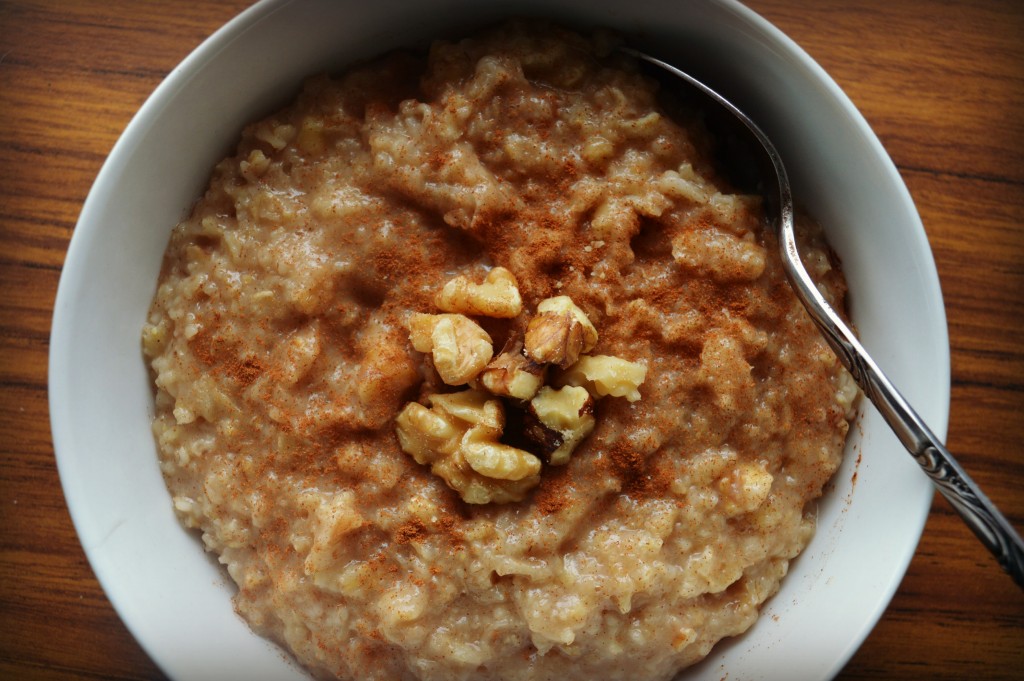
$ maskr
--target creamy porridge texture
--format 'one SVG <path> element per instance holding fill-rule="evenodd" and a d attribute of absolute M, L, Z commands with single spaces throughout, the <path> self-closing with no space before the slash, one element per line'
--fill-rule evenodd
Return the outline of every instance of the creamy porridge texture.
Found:
<path fill-rule="evenodd" d="M 175 509 L 238 583 L 235 607 L 257 632 L 283 644 L 317 677 L 349 679 L 667 679 L 705 656 L 718 640 L 745 632 L 814 531 L 814 501 L 839 463 L 856 392 L 788 287 L 757 199 L 735 194 L 714 168 L 707 136 L 696 123 L 670 121 L 655 101 L 654 88 L 624 57 L 606 55 L 605 43 L 537 24 L 512 23 L 460 42 L 435 44 L 427 57 L 398 53 L 335 78 L 311 78 L 294 104 L 245 129 L 237 153 L 217 166 L 205 195 L 173 233 L 142 342 L 156 381 L 155 437 Z M 428 414 L 484 414 L 482 395 L 503 411 L 494 441 L 530 453 L 530 414 L 546 419 L 559 436 L 504 493 L 467 499 L 426 461 L 446 445 L 419 450 L 412 433 Z M 805 260 L 833 305 L 842 308 L 846 286 L 815 226 L 801 220 Z M 527 352 L 530 320 L 548 312 L 569 314 L 566 299 L 593 325 L 552 338 L 533 329 L 537 360 Z M 575 405 L 578 421 L 558 421 L 562 403 Z M 494 475 L 511 475 L 496 458 L 487 464 Z M 478 290 L 501 292 L 492 301 L 472 298 Z M 630 386 L 601 378 L 609 369 Z M 479 474 L 459 462 L 458 475 Z"/>

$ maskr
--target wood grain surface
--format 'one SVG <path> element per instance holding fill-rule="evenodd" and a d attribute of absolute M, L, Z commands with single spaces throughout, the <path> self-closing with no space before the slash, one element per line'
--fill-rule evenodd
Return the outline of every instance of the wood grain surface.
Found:
<path fill-rule="evenodd" d="M 165 2 L 21 0 L 0 2 L 0 501 L 0 679 L 162 679 L 162 675 L 122 625 L 90 569 L 71 524 L 56 471 L 47 409 L 47 354 L 51 311 L 65 252 L 84 199 L 107 153 L 139 106 L 169 71 L 208 35 L 246 6 L 244 1 Z M 934 252 L 945 297 L 952 351 L 952 400 L 948 447 L 1019 529 L 1024 523 L 1024 112 L 1024 2 L 1008 1 L 752 0 L 749 4 L 789 35 L 826 69 L 859 107 L 891 155 L 917 203 Z M 877 627 L 840 675 L 841 679 L 1024 679 L 1024 597 L 941 499 L 937 498 L 910 569 Z"/>

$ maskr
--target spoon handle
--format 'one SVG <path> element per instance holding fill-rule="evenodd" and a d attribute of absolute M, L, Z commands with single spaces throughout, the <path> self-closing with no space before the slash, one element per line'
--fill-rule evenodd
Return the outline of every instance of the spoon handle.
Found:
<path fill-rule="evenodd" d="M 777 225 L 785 270 L 795 292 L 843 364 L 941 493 L 1019 586 L 1024 590 L 1024 542 L 1007 520 L 989 500 L 881 371 L 846 324 L 825 299 L 802 264 L 796 242 L 793 220 L 793 199 L 787 174 L 779 153 L 765 133 L 747 116 L 728 100 L 696 78 L 665 62 L 630 48 L 620 46 L 621 51 L 657 66 L 689 83 L 715 101 L 754 136 L 765 154 L 766 168 L 777 179 L 778 197 L 768 193 L 765 197 L 777 212 Z"/>
<path fill-rule="evenodd" d="M 910 453 L 965 522 L 1020 587 L 1024 589 L 1024 542 L 1002 513 L 996 508 L 883 373 L 844 322 L 833 311 L 802 267 L 791 266 L 786 269 L 795 290 L 828 342 L 844 365 Z M 796 255 L 796 241 L 783 245 Z M 787 261 L 799 263 L 798 255 Z"/>
<path fill-rule="evenodd" d="M 1002 567 L 1020 587 L 1024 588 L 1024 544 L 1014 528 L 958 463 L 954 457 L 931 431 L 861 348 L 853 348 L 850 358 L 851 373 L 896 434 L 921 467 L 932 480 L 936 487 L 980 540 L 996 558 Z"/>

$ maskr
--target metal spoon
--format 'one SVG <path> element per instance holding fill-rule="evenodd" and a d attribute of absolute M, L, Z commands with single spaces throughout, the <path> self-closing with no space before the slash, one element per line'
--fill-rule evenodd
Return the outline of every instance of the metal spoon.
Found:
<path fill-rule="evenodd" d="M 788 177 L 778 151 L 756 124 L 728 100 L 692 76 L 656 58 L 630 48 L 620 47 L 621 51 L 658 67 L 685 81 L 716 103 L 741 124 L 735 128 L 757 140 L 753 150 L 762 149 L 767 160 L 762 171 L 766 183 L 764 191 L 770 217 L 778 233 L 784 267 L 794 291 L 840 360 L 898 437 L 946 499 L 1019 586 L 1024 588 L 1024 542 L 1007 520 L 989 500 L 878 367 L 849 328 L 821 294 L 801 262 L 795 238 L 793 201 Z"/>

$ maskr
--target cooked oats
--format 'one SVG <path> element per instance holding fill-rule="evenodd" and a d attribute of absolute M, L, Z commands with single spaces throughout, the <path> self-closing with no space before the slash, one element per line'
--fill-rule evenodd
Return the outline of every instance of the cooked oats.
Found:
<path fill-rule="evenodd" d="M 655 86 L 623 57 L 607 54 L 607 43 L 538 24 L 512 23 L 466 40 L 434 44 L 427 58 L 399 53 L 335 77 L 311 78 L 294 104 L 244 130 L 237 152 L 217 165 L 204 196 L 173 233 L 143 340 L 156 385 L 155 433 L 163 472 L 181 522 L 196 530 L 238 585 L 235 607 L 255 631 L 278 642 L 317 677 L 389 681 L 397 679 L 667 679 L 705 656 L 718 640 L 745 632 L 814 531 L 814 502 L 839 463 L 856 392 L 787 285 L 773 235 L 755 198 L 736 194 L 715 168 L 699 122 L 667 115 L 655 99 Z M 545 466 L 521 502 L 472 505 L 399 447 L 395 419 L 405 404 L 456 391 L 439 378 L 430 355 L 413 349 L 406 329 L 411 314 L 437 314 L 436 299 L 448 281 L 481 282 L 499 266 L 515 276 L 524 311 L 556 296 L 568 296 L 600 333 L 588 355 L 628 361 L 607 380 L 612 396 L 594 402 L 594 427 L 563 466 Z M 831 300 L 841 305 L 846 287 L 817 228 L 801 218 L 802 244 Z M 524 337 L 527 316 L 473 319 L 493 341 L 494 353 Z M 460 283 L 449 294 L 454 309 L 472 315 L 474 289 Z M 502 472 L 503 459 L 480 460 Z M 578 384 L 598 381 L 581 371 Z"/>

